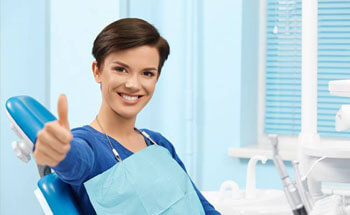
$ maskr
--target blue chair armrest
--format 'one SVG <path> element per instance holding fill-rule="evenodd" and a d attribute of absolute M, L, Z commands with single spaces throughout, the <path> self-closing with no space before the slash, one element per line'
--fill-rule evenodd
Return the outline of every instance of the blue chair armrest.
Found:
<path fill-rule="evenodd" d="M 71 189 L 68 184 L 65 183 L 61 180 L 58 177 L 55 173 L 51 173 L 41 178 L 38 182 L 38 186 L 45 198 L 50 208 L 54 215 L 78 215 L 80 214 L 78 210 L 77 204 L 74 198 L 73 198 Z"/>

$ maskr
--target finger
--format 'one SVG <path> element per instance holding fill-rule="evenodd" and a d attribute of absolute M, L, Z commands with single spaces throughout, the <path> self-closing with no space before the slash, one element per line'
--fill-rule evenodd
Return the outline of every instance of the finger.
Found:
<path fill-rule="evenodd" d="M 48 150 L 48 154 L 52 154 L 56 153 L 61 155 L 66 154 L 69 149 L 70 149 L 70 145 L 62 142 L 48 132 L 42 132 L 38 134 L 38 140 L 42 146 L 43 149 L 47 149 Z"/>
<path fill-rule="evenodd" d="M 69 129 L 68 114 L 68 104 L 66 96 L 63 94 L 61 94 L 58 100 L 57 108 L 58 116 L 58 121 L 60 125 L 65 127 L 65 128 Z"/>
<path fill-rule="evenodd" d="M 40 145 L 34 152 L 33 155 L 37 163 L 37 164 L 42 165 L 47 165 L 52 167 L 56 166 L 59 162 L 60 161 L 56 160 L 47 154 L 41 149 Z"/>
<path fill-rule="evenodd" d="M 65 153 L 59 152 L 55 149 L 49 145 L 45 144 L 40 144 L 42 145 L 38 145 L 38 148 L 37 146 L 36 151 L 47 155 L 49 157 L 55 161 L 59 161 L 64 159 Z"/>
<path fill-rule="evenodd" d="M 58 122 L 56 121 L 51 121 L 53 122 L 46 123 L 44 128 L 47 132 L 53 136 L 58 139 L 58 141 L 62 142 L 62 144 L 69 144 L 73 137 L 71 132 L 70 130 L 65 128 L 65 127 L 60 126 Z"/>

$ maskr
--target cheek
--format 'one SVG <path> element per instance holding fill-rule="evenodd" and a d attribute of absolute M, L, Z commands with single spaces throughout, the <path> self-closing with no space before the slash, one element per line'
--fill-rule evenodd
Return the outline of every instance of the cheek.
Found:
<path fill-rule="evenodd" d="M 117 79 L 112 77 L 111 77 L 104 79 L 102 83 L 101 82 L 102 86 L 103 84 L 104 92 L 109 92 L 113 91 L 119 86 L 121 85 L 120 80 Z"/>
<path fill-rule="evenodd" d="M 148 86 L 145 86 L 146 89 L 149 94 L 152 95 L 155 89 L 156 84 L 155 86 L 155 84 L 157 83 L 153 82 L 148 84 L 146 85 Z"/>

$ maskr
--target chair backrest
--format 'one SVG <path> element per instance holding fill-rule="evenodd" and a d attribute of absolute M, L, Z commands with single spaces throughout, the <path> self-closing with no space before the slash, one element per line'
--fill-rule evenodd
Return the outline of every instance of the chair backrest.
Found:
<path fill-rule="evenodd" d="M 6 103 L 6 111 L 13 125 L 12 127 L 20 138 L 24 141 L 24 144 L 19 144 L 19 148 L 14 149 L 17 155 L 19 154 L 29 156 L 35 148 L 35 143 L 38 132 L 42 129 L 47 122 L 56 120 L 56 117 L 42 105 L 37 101 L 31 97 L 27 96 L 16 96 L 8 99 Z M 54 215 L 79 215 L 79 211 L 71 190 L 70 186 L 59 179 L 56 174 L 48 172 L 47 168 L 42 166 L 38 166 L 39 172 L 41 178 L 38 183 L 39 188 L 51 210 Z"/>
<path fill-rule="evenodd" d="M 12 119 L 24 133 L 30 141 L 34 144 L 36 139 L 37 134 L 44 126 L 47 122 L 56 120 L 56 117 L 42 105 L 37 101 L 33 98 L 28 96 L 16 96 L 8 99 L 6 103 L 6 110 L 9 115 Z"/>

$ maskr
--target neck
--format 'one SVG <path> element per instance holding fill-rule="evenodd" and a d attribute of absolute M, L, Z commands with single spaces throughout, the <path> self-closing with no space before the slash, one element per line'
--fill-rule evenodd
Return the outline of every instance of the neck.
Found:
<path fill-rule="evenodd" d="M 124 118 L 110 108 L 105 106 L 106 105 L 101 105 L 101 107 L 97 116 L 99 124 L 97 123 L 96 118 L 90 125 L 102 133 L 106 133 L 111 136 L 118 137 L 122 138 L 127 137 L 135 133 L 135 129 L 134 131 L 135 125 L 136 117 L 132 118 Z"/>

